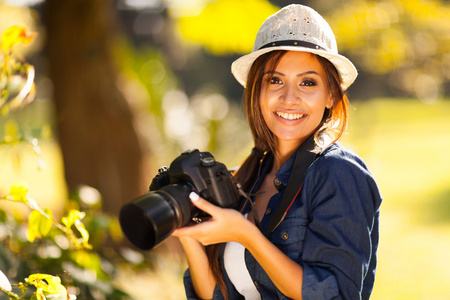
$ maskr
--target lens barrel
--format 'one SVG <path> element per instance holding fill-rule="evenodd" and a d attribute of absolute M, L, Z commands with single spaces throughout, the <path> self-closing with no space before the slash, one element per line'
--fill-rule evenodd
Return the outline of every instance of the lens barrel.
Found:
<path fill-rule="evenodd" d="M 167 238 L 174 230 L 187 224 L 191 218 L 191 211 L 193 207 L 189 198 L 189 194 L 193 189 L 188 185 L 183 185 L 175 184 L 166 186 L 159 190 L 147 193 L 122 207 L 119 216 L 119 221 L 123 232 L 132 244 L 143 250 L 149 250 Z"/>

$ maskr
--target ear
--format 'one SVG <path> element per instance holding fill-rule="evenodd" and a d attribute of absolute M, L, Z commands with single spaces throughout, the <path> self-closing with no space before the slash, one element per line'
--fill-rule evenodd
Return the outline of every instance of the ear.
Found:
<path fill-rule="evenodd" d="M 330 93 L 329 93 L 327 101 L 325 107 L 326 105 L 326 108 L 330 109 L 333 105 L 334 99 L 332 94 Z"/>

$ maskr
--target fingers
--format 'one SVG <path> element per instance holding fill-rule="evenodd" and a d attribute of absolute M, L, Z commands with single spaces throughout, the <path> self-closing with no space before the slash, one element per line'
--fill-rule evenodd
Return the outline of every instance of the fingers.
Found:
<path fill-rule="evenodd" d="M 200 198 L 198 194 L 194 192 L 191 192 L 189 196 L 189 197 L 191 200 L 191 201 L 195 202 L 199 200 Z"/>
<path fill-rule="evenodd" d="M 189 196 L 189 197 L 192 202 L 196 207 L 212 216 L 216 215 L 219 212 L 220 208 L 212 204 L 208 201 L 200 197 L 197 193 L 193 192 L 191 192 Z"/>
<path fill-rule="evenodd" d="M 190 237 L 205 245 L 220 243 L 230 241 L 235 241 L 238 233 L 242 230 L 240 226 L 242 220 L 248 222 L 240 212 L 232 209 L 225 209 L 215 205 L 204 199 L 195 193 L 191 193 L 189 197 L 194 205 L 198 208 L 211 216 L 212 217 L 198 224 L 185 226 L 176 230 L 172 235 L 179 237 Z"/>
<path fill-rule="evenodd" d="M 218 211 L 220 208 L 212 204 L 206 200 L 202 198 L 196 193 L 192 192 L 189 196 L 190 199 L 195 206 L 201 210 L 212 216 L 215 214 L 218 214 Z M 174 236 L 181 237 L 185 236 L 189 236 L 196 237 L 201 231 L 198 225 L 203 225 L 199 223 L 198 224 L 192 222 L 187 225 L 183 227 L 177 229 L 171 234 Z M 205 217 L 201 219 L 205 222 Z M 209 216 L 206 220 L 210 219 Z"/>

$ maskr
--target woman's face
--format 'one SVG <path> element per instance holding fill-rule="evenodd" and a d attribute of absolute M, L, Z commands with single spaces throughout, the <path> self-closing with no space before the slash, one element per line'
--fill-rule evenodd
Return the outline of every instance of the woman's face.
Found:
<path fill-rule="evenodd" d="M 332 104 L 332 99 L 327 84 L 327 78 L 321 65 L 315 57 L 309 53 L 303 52 L 288 51 L 281 59 L 273 72 L 270 72 L 269 67 L 265 68 L 260 95 L 260 104 L 263 117 L 268 127 L 277 138 L 279 147 L 288 142 L 297 147 L 305 141 L 318 127 L 322 119 L 325 108 L 331 108 Z"/>

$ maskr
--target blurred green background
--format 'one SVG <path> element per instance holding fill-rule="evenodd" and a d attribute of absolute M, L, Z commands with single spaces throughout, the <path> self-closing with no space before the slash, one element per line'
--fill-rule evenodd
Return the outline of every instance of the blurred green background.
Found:
<path fill-rule="evenodd" d="M 253 146 L 240 105 L 242 89 L 230 74 L 230 63 L 240 55 L 251 51 L 254 37 L 263 20 L 289 1 L 238 0 L 151 0 L 122 0 L 112 1 L 90 0 L 47 0 L 43 1 L 3 0 L 0 4 L 0 31 L 13 24 L 22 24 L 39 35 L 32 45 L 18 49 L 21 56 L 36 67 L 36 101 L 0 119 L 0 140 L 14 127 L 24 136 L 39 139 L 41 153 L 38 157 L 28 144 L 0 145 L 0 194 L 5 194 L 15 181 L 27 182 L 33 197 L 41 206 L 62 212 L 74 190 L 86 185 L 96 188 L 103 196 L 103 211 L 116 217 L 119 207 L 144 192 L 159 166 L 169 164 L 183 149 L 194 148 L 211 151 L 218 160 L 231 167 L 239 164 Z M 336 35 L 340 52 L 351 59 L 361 74 L 349 91 L 352 107 L 349 128 L 341 143 L 360 154 L 369 166 L 378 182 L 384 199 L 381 209 L 379 261 L 373 299 L 450 299 L 450 170 L 449 150 L 450 142 L 450 20 L 449 1 L 404 0 L 365 1 L 312 0 L 301 2 L 314 8 L 328 20 Z M 186 264 L 177 242 L 169 239 L 164 245 L 145 254 L 133 248 L 120 252 L 127 261 L 144 262 L 147 268 L 136 269 L 122 263 L 114 282 L 137 299 L 183 299 L 182 273 Z M 18 214 L 25 213 L 12 205 L 11 210 Z M 115 249 L 126 246 L 110 246 Z"/>

